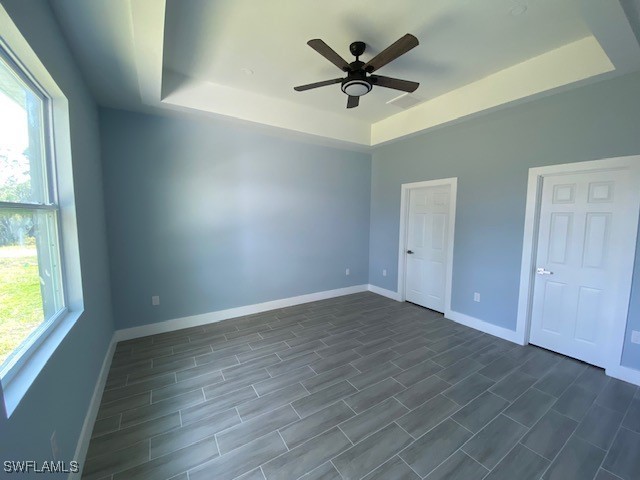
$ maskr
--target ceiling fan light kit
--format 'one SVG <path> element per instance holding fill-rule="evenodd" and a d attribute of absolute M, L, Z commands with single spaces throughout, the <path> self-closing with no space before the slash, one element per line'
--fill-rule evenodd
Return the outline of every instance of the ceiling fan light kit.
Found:
<path fill-rule="evenodd" d="M 346 94 L 350 96 L 355 96 L 359 97 L 364 95 L 371 91 L 372 85 L 366 80 L 352 79 L 348 79 L 348 78 L 343 81 L 341 89 Z"/>
<path fill-rule="evenodd" d="M 354 42 L 350 45 L 350 52 L 356 57 L 355 61 L 349 63 L 340 56 L 323 41 L 319 39 L 313 39 L 306 43 L 347 74 L 347 78 L 338 78 L 295 87 L 295 91 L 303 91 L 339 83 L 341 83 L 341 89 L 348 97 L 347 108 L 353 108 L 358 106 L 360 97 L 370 92 L 374 85 L 406 92 L 414 92 L 418 87 L 420 83 L 395 78 L 376 75 L 372 75 L 373 72 L 407 52 L 419 44 L 418 38 L 410 34 L 406 34 L 366 63 L 359 60 L 366 48 L 366 44 L 360 41 Z"/>

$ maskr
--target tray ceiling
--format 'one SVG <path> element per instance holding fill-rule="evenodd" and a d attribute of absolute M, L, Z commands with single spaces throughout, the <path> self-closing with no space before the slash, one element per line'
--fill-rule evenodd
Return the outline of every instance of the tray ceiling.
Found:
<path fill-rule="evenodd" d="M 627 72 L 640 68 L 640 47 L 622 7 L 617 1 L 583 0 L 483 0 L 400 0 L 388 2 L 322 0 L 276 0 L 265 2 L 242 0 L 51 0 L 51 4 L 100 104 L 129 109 L 161 108 L 228 117 L 363 146 L 375 145 L 520 101 Z M 294 92 L 293 86 L 343 76 L 341 71 L 305 44 L 311 38 L 321 38 L 348 61 L 353 59 L 347 47 L 355 40 L 366 42 L 364 62 L 406 33 L 417 35 L 421 45 L 379 70 L 379 74 L 417 81 L 422 85 L 401 102 L 391 102 L 403 92 L 378 87 L 361 99 L 359 108 L 346 110 L 346 98 L 338 84 L 306 92 Z"/>

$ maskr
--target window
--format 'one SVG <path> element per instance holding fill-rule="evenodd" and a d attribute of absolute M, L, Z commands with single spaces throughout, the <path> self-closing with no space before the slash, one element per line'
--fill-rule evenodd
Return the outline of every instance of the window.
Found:
<path fill-rule="evenodd" d="M 0 1 L 0 386 L 0 419 L 11 416 L 48 363 L 52 356 L 84 313 L 84 305 L 76 207 L 70 126 L 69 102 L 61 88 L 4 9 Z"/>
<path fill-rule="evenodd" d="M 56 178 L 52 155 L 51 109 L 50 100 L 45 93 L 7 53 L 0 47 L 0 377 L 5 378 L 30 349 L 36 348 L 43 335 L 65 310 L 62 267 L 60 250 L 59 215 Z"/>

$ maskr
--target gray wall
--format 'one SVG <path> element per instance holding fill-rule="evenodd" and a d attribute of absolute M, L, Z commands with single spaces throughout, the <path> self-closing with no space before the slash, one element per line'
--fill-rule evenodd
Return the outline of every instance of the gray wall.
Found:
<path fill-rule="evenodd" d="M 370 175 L 370 155 L 332 148 L 316 146 L 262 134 L 248 128 L 204 119 L 165 117 L 105 109 L 100 111 L 100 118 L 114 313 L 117 328 L 124 328 L 299 295 L 368 283 Z M 151 306 L 151 295 L 160 295 L 160 306 Z M 345 268 L 351 268 L 350 276 L 345 276 Z"/>
<path fill-rule="evenodd" d="M 68 461 L 72 459 L 93 390 L 113 332 L 102 186 L 97 109 L 68 50 L 47 2 L 32 0 L 2 0 L 2 4 L 69 100 L 72 155 L 84 303 L 84 313 L 53 355 L 9 420 L 0 415 L 0 449 L 2 460 L 51 459 L 50 435 L 56 430 L 62 458 Z"/>
<path fill-rule="evenodd" d="M 369 266 L 370 283 L 393 291 L 397 291 L 397 259 L 401 184 L 411 182 L 458 176 L 458 191 L 453 264 L 452 310 L 507 328 L 515 329 L 516 321 L 528 169 L 532 167 L 627 155 L 640 154 L 640 73 L 588 86 L 489 114 L 378 148 L 374 151 L 372 166 L 371 225 Z M 628 326 L 640 330 L 640 267 L 636 264 Z M 640 369 L 640 345 L 629 344 L 629 330 L 622 363 Z M 481 292 L 482 302 L 473 302 L 473 292 Z M 388 277 L 382 277 L 382 269 L 388 269 Z"/>

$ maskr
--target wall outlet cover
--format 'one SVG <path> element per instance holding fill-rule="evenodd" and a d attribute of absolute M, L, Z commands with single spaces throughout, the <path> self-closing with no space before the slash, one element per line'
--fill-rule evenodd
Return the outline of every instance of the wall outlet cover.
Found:
<path fill-rule="evenodd" d="M 387 270 L 385 269 L 382 270 L 382 274 L 385 278 L 387 275 Z"/>
<path fill-rule="evenodd" d="M 640 344 L 640 331 L 633 330 L 631 334 L 631 342 L 635 344 Z"/>
<path fill-rule="evenodd" d="M 474 294 L 474 301 L 476 302 L 480 302 L 480 293 L 476 292 Z"/>
<path fill-rule="evenodd" d="M 152 296 L 152 305 L 154 306 L 158 306 L 160 303 L 160 297 L 158 296 Z"/>

